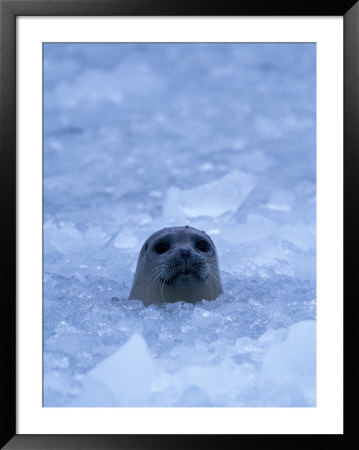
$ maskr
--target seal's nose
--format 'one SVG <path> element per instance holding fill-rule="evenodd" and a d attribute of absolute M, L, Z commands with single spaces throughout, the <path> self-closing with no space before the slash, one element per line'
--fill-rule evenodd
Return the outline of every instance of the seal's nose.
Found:
<path fill-rule="evenodd" d="M 191 253 L 189 249 L 180 249 L 180 254 L 182 258 L 187 259 L 190 257 Z"/>

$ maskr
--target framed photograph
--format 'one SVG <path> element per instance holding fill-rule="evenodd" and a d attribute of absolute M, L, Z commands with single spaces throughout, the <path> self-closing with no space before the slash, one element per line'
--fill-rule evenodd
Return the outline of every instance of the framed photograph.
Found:
<path fill-rule="evenodd" d="M 11 291 L 4 301 L 5 384 L 3 406 L 7 410 L 1 444 L 8 448 L 177 448 L 212 439 L 232 443 L 268 440 L 313 439 L 314 434 L 336 444 L 344 435 L 343 367 L 344 270 L 344 205 L 347 201 L 347 233 L 354 227 L 352 192 L 357 168 L 358 69 L 357 48 L 359 6 L 354 0 L 331 6 L 306 2 L 296 5 L 240 2 L 237 6 L 132 1 L 1 1 L 1 121 L 2 177 L 7 198 L 5 251 L 10 261 L 3 276 Z"/>

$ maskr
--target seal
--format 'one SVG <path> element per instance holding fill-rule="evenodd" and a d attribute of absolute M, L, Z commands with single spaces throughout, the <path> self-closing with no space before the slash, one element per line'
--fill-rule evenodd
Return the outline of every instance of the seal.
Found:
<path fill-rule="evenodd" d="M 139 256 L 129 299 L 141 299 L 146 306 L 154 303 L 159 304 L 174 302 L 181 300 L 192 303 L 203 299 L 210 300 L 216 299 L 223 291 L 219 270 L 218 259 L 215 245 L 211 239 L 205 232 L 189 226 L 180 226 L 178 227 L 164 228 L 151 235 L 142 246 Z"/>

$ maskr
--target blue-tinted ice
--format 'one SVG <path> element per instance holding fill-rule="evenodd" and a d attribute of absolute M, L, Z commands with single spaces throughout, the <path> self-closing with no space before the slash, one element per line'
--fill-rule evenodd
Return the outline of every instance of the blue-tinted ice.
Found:
<path fill-rule="evenodd" d="M 44 56 L 44 406 L 316 406 L 315 330 L 316 302 L 316 201 L 315 44 L 45 44 Z M 218 300 L 144 307 L 141 301 L 127 301 L 139 250 L 147 236 L 165 226 L 189 224 L 210 234 L 218 250 L 224 293 Z"/>

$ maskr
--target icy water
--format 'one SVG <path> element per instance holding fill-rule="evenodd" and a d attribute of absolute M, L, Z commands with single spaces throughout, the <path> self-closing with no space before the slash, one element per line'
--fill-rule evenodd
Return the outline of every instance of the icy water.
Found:
<path fill-rule="evenodd" d="M 316 201 L 315 44 L 44 44 L 44 406 L 316 406 L 316 367 L 315 363 L 316 327 Z M 217 248 L 224 292 L 217 300 L 144 307 L 140 300 L 127 301 L 139 251 L 145 239 L 159 228 L 186 224 L 208 232 Z"/>

